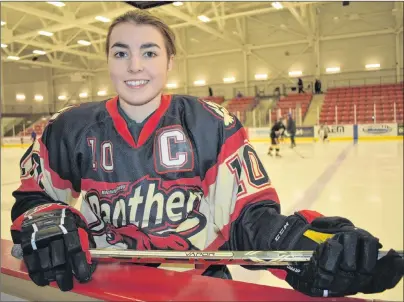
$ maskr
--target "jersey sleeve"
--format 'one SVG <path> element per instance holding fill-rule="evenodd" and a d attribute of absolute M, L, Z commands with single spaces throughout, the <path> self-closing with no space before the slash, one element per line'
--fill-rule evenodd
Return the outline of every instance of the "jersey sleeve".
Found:
<path fill-rule="evenodd" d="M 247 235 L 238 227 L 241 218 L 245 215 L 248 208 L 253 207 L 263 207 L 276 216 L 280 211 L 279 199 L 276 190 L 272 185 L 270 178 L 261 161 L 256 151 L 249 141 L 245 129 L 236 117 L 223 108 L 216 106 L 221 109 L 222 120 L 218 125 L 217 144 L 219 145 L 215 164 L 207 172 L 203 181 L 204 196 L 212 207 L 215 227 L 220 231 L 222 242 L 215 244 L 215 248 L 229 243 L 232 250 L 241 250 L 250 249 L 259 243 L 258 237 L 251 234 Z M 260 234 L 260 226 L 255 223 L 257 217 L 249 216 L 242 228 Z"/>
<path fill-rule="evenodd" d="M 248 140 L 246 131 L 236 117 L 231 115 L 235 122 L 231 127 L 224 122 L 219 128 L 219 143 L 221 147 L 217 157 L 216 164 L 208 171 L 204 180 L 204 190 L 207 201 L 212 205 L 215 228 L 220 232 L 222 240 L 213 246 L 222 249 L 246 251 L 251 250 L 278 250 L 303 249 L 312 250 L 318 244 L 312 240 L 305 240 L 303 235 L 311 221 L 322 215 L 314 211 L 304 210 L 289 216 L 282 215 L 278 194 L 272 184 L 269 176 L 257 152 Z"/>
<path fill-rule="evenodd" d="M 11 213 L 12 222 L 26 211 L 36 206 L 48 203 L 64 203 L 69 204 L 80 196 L 80 175 L 78 163 L 78 159 L 75 155 L 75 149 L 77 137 L 75 137 L 75 132 L 62 115 L 62 111 L 53 116 L 45 128 L 41 137 L 32 144 L 22 157 L 20 161 L 20 187 L 12 193 L 15 200 Z"/>

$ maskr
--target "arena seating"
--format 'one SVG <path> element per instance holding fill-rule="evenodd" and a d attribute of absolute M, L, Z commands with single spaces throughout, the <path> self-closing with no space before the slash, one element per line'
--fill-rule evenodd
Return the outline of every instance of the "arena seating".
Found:
<path fill-rule="evenodd" d="M 208 96 L 200 98 L 206 101 L 210 101 L 220 105 L 221 104 L 225 101 L 225 100 L 224 96 Z"/>
<path fill-rule="evenodd" d="M 38 137 L 40 137 L 42 134 L 45 127 L 48 122 L 48 118 L 44 120 L 42 117 L 41 119 L 33 123 L 30 127 L 25 129 L 25 133 L 24 131 L 22 131 L 17 135 L 20 136 L 30 136 L 33 130 L 35 131 Z"/>
<path fill-rule="evenodd" d="M 320 123 L 326 122 L 331 125 L 336 122 L 335 117 L 336 105 L 337 107 L 337 122 L 340 124 L 352 124 L 355 122 L 354 115 L 354 105 L 356 105 L 356 109 L 357 123 L 373 123 L 374 108 L 376 111 L 376 122 L 390 123 L 394 122 L 394 102 L 396 105 L 396 121 L 403 121 L 403 83 L 400 84 L 367 85 L 356 87 L 344 87 L 328 89 L 323 105 L 320 116 Z"/>
<path fill-rule="evenodd" d="M 295 112 L 296 108 L 301 107 L 302 120 L 303 120 L 307 111 L 309 106 L 312 99 L 312 94 L 291 94 L 287 96 L 280 99 L 277 104 L 275 108 L 272 110 L 271 115 L 271 120 L 273 121 L 277 120 L 277 115 L 278 109 L 281 109 L 281 115 L 284 116 L 288 113 L 290 108 L 292 111 L 292 113 Z M 296 117 L 294 114 L 294 118 L 296 119 Z"/>
<path fill-rule="evenodd" d="M 245 123 L 246 111 L 253 109 L 257 104 L 257 100 L 253 97 L 252 96 L 250 97 L 237 97 L 230 100 L 226 107 L 228 110 L 237 116 L 237 111 L 239 114 L 239 118 L 242 123 Z"/>

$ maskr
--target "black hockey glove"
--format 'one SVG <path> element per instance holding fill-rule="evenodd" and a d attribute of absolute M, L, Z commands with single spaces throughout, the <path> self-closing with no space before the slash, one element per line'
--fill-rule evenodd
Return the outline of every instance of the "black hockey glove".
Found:
<path fill-rule="evenodd" d="M 46 204 L 37 207 L 26 212 L 15 220 L 11 228 L 12 239 L 15 244 L 21 244 L 23 254 L 23 258 L 28 271 L 29 275 L 33 282 L 39 286 L 48 286 L 50 282 L 56 281 L 61 291 L 70 291 L 73 287 L 73 274 L 79 282 L 86 282 L 90 280 L 91 276 L 95 269 L 95 263 L 92 263 L 89 248 L 95 246 L 94 240 L 90 234 L 84 218 L 81 213 L 72 207 L 62 204 Z"/>
<path fill-rule="evenodd" d="M 313 239 L 325 238 L 328 234 L 334 234 L 331 238 L 318 245 L 309 263 L 292 267 L 287 267 L 288 272 L 286 280 L 293 288 L 309 296 L 322 297 L 337 297 L 353 295 L 359 292 L 366 293 L 379 293 L 396 286 L 404 274 L 404 260 L 393 249 L 385 256 L 377 261 L 378 251 L 382 246 L 377 238 L 365 231 L 354 227 L 349 220 L 336 217 L 322 217 L 316 219 L 311 223 L 308 235 Z"/>

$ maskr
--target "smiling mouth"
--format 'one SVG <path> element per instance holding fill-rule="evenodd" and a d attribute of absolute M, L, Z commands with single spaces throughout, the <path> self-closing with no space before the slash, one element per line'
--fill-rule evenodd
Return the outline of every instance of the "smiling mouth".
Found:
<path fill-rule="evenodd" d="M 141 88 L 148 84 L 149 80 L 127 80 L 129 81 L 125 81 L 126 86 L 128 86 L 130 88 L 134 88 L 136 89 Z"/>

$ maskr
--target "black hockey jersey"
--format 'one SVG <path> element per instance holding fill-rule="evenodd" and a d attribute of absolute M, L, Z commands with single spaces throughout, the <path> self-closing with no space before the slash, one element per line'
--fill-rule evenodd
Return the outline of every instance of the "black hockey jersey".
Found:
<path fill-rule="evenodd" d="M 286 129 L 284 124 L 280 121 L 278 121 L 272 126 L 270 136 L 276 138 L 274 137 L 278 137 L 283 134 L 283 133 Z"/>
<path fill-rule="evenodd" d="M 245 130 L 239 121 L 222 106 L 193 97 L 176 95 L 164 95 L 159 108 L 148 118 L 137 139 L 133 139 L 125 121 L 118 111 L 118 97 L 106 101 L 90 103 L 65 108 L 52 117 L 43 134 L 27 151 L 21 161 L 21 187 L 12 194 L 17 199 L 12 211 L 12 220 L 34 206 L 51 202 L 65 202 L 73 206 L 81 194 L 81 211 L 86 218 L 93 234 L 98 248 L 110 247 L 141 250 L 150 249 L 170 249 L 177 250 L 200 249 L 219 249 L 248 250 L 254 248 L 264 248 L 269 234 L 257 221 L 253 213 L 247 213 L 247 206 L 256 205 L 269 210 L 275 215 L 279 214 L 278 196 L 257 154 L 248 141 Z"/>

